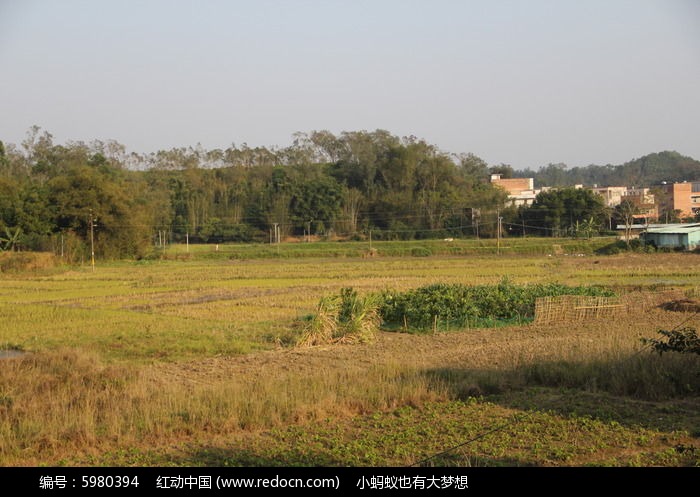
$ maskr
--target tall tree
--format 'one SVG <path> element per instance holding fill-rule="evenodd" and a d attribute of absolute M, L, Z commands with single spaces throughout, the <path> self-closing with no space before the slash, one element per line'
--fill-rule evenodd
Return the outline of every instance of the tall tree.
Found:
<path fill-rule="evenodd" d="M 614 208 L 613 216 L 616 222 L 624 224 L 625 228 L 625 240 L 628 246 L 630 245 L 631 233 L 635 218 L 635 215 L 639 213 L 639 208 L 635 203 L 627 199 L 625 199 Z"/>
<path fill-rule="evenodd" d="M 94 232 L 96 253 L 104 257 L 141 256 L 147 252 L 150 242 L 150 229 L 153 224 L 147 215 L 153 211 L 139 204 L 122 183 L 111 181 L 96 169 L 87 165 L 70 167 L 64 173 L 53 178 L 47 183 L 49 205 L 54 215 L 54 224 L 57 230 L 64 230 L 76 233 L 87 243 L 90 238 L 90 225 L 96 222 L 98 227 Z"/>
<path fill-rule="evenodd" d="M 342 193 L 341 185 L 331 178 L 326 177 L 306 181 L 300 184 L 295 188 L 290 200 L 291 219 L 297 228 L 301 227 L 312 233 L 322 234 L 326 229 L 331 227 L 340 212 Z"/>
<path fill-rule="evenodd" d="M 597 225 L 603 225 L 606 217 L 603 199 L 590 189 L 576 188 L 571 187 L 544 191 L 537 195 L 532 206 L 525 211 L 526 223 L 540 234 L 548 234 L 552 236 L 561 236 L 567 233 L 574 233 L 577 222 L 590 219 Z"/>

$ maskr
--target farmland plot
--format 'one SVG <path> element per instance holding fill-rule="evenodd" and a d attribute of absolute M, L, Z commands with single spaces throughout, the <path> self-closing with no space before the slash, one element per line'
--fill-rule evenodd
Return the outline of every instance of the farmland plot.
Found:
<path fill-rule="evenodd" d="M 672 353 L 659 356 L 643 346 L 640 339 L 681 324 L 698 327 L 698 315 L 662 307 L 674 291 L 693 294 L 700 277 L 696 254 L 627 254 L 607 257 L 487 256 L 261 259 L 210 258 L 103 265 L 92 272 L 88 267 L 0 275 L 0 349 L 25 352 L 0 362 L 0 465 L 350 465 L 367 466 L 424 464 L 500 466 L 525 465 L 685 466 L 699 464 L 699 363 L 695 356 Z M 362 294 L 392 290 L 403 291 L 431 284 L 481 285 L 498 283 L 504 276 L 516 284 L 554 283 L 603 286 L 616 289 L 639 304 L 615 319 L 441 331 L 419 335 L 380 330 L 372 343 L 294 347 L 300 320 L 314 311 L 319 299 L 350 287 Z M 453 452 L 447 450 L 497 427 L 501 429 Z"/>

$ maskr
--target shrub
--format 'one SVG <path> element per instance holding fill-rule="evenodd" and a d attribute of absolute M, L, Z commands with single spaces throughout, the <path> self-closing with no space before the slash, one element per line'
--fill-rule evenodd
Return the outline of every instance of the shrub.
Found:
<path fill-rule="evenodd" d="M 671 330 L 658 330 L 658 333 L 666 338 L 658 339 L 653 339 L 641 338 L 643 344 L 651 346 L 653 350 L 661 354 L 672 351 L 676 352 L 685 353 L 700 354 L 700 338 L 697 333 L 696 329 L 689 327 Z"/>
<path fill-rule="evenodd" d="M 415 257 L 428 257 L 432 255 L 432 252 L 429 248 L 425 247 L 415 247 L 411 249 L 411 255 Z"/>
<path fill-rule="evenodd" d="M 650 244 L 644 244 L 640 239 L 630 239 L 629 243 L 623 240 L 619 240 L 595 250 L 595 253 L 601 255 L 613 255 L 625 252 L 656 252 L 656 248 Z"/>

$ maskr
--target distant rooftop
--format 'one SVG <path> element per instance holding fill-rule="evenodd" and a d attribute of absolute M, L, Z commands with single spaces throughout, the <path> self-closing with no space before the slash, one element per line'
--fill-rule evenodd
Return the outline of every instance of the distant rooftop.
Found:
<path fill-rule="evenodd" d="M 669 229 L 678 227 L 682 228 L 690 226 L 700 226 L 700 224 L 695 223 L 691 224 L 685 223 L 654 224 L 650 223 L 651 224 L 633 224 L 629 226 L 632 229 L 645 229 L 652 230 L 656 231 L 660 229 Z M 627 228 L 627 226 L 623 224 L 616 225 L 616 229 L 623 230 Z"/>
<path fill-rule="evenodd" d="M 653 224 L 649 226 L 648 232 L 673 234 L 674 233 L 688 233 L 698 231 L 700 231 L 700 223 L 686 223 L 687 224 L 661 225 L 663 227 L 652 228 Z"/>

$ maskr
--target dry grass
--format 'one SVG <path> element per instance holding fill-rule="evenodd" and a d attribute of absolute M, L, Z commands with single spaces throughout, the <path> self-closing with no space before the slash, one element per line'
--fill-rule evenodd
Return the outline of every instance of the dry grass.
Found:
<path fill-rule="evenodd" d="M 324 266 L 324 277 L 307 273 L 310 266 L 250 262 L 222 267 L 170 264 L 66 274 L 5 279 L 0 294 L 0 316 L 6 325 L 0 332 L 0 342 L 31 353 L 0 362 L 0 465 L 103 464 L 113 454 L 126 449 L 142 454 L 155 448 L 163 458 L 174 457 L 183 444 L 216 444 L 247 437 L 264 441 L 266 432 L 296 426 L 311 434 L 320 423 L 343 425 L 360 416 L 373 416 L 406 406 L 420 407 L 430 402 L 449 402 L 484 396 L 506 398 L 540 388 L 671 406 L 680 401 L 697 404 L 700 379 L 698 358 L 676 354 L 658 355 L 642 348 L 640 337 L 654 337 L 660 326 L 669 329 L 681 323 L 698 326 L 697 314 L 663 309 L 671 294 L 646 291 L 627 295 L 633 304 L 629 313 L 606 320 L 463 331 L 422 336 L 374 331 L 373 339 L 345 345 L 328 323 L 318 322 L 319 332 L 302 348 L 286 348 L 267 340 L 288 332 L 293 323 L 324 296 L 348 286 L 374 291 L 394 283 L 396 289 L 422 285 L 428 280 L 466 282 L 496 281 L 508 271 L 516 281 L 556 280 L 547 263 L 563 281 L 586 284 L 614 278 L 597 272 L 601 263 L 609 271 L 644 279 L 649 288 L 657 284 L 654 274 L 679 272 L 659 257 L 659 268 L 644 268 L 638 258 L 599 261 L 531 261 L 461 259 L 406 261 L 342 261 Z M 659 437 L 660 451 L 674 443 L 697 444 L 697 440 L 651 425 Z M 326 321 L 337 321 L 339 305 L 328 303 Z M 164 459 L 135 458 L 130 464 L 163 464 Z M 610 457 L 639 450 L 627 444 Z M 382 461 L 393 465 L 408 460 L 405 456 Z M 682 418 L 673 418 L 673 426 L 687 428 Z M 688 260 L 668 253 L 675 265 Z M 643 411 L 630 417 L 646 424 Z M 625 286 L 628 276 L 620 276 L 616 283 Z M 197 465 L 196 455 L 184 462 Z M 552 418 L 537 423 L 560 423 Z M 697 278 L 697 268 L 686 271 Z M 595 413 L 592 401 L 585 408 Z"/>
<path fill-rule="evenodd" d="M 558 326 L 509 328 L 423 336 L 381 333 L 376 342 L 357 345 L 338 345 L 273 351 L 228 358 L 213 358 L 184 363 L 164 363 L 136 368 L 104 364 L 95 354 L 68 349 L 4 360 L 0 376 L 0 462 L 4 465 L 45 464 L 63 460 L 82 461 L 119 447 L 155 447 L 205 437 L 233 436 L 332 419 L 342 420 L 404 406 L 515 392 L 537 385 L 655 401 L 683 398 L 698 389 L 698 358 L 674 354 L 659 356 L 640 349 L 639 336 L 652 334 L 655 325 L 675 322 L 667 311 L 653 309 L 632 325 L 622 320 L 615 323 L 590 323 L 562 329 Z"/>
<path fill-rule="evenodd" d="M 41 465 L 67 459 L 85 458 L 116 447 L 153 446 L 208 434 L 222 435 L 267 429 L 333 417 L 340 417 L 444 398 L 446 393 L 435 388 L 428 378 L 404 365 L 374 364 L 364 368 L 340 368 L 322 365 L 304 374 L 276 363 L 263 373 L 258 367 L 255 373 L 222 367 L 217 378 L 197 373 L 197 365 L 132 369 L 104 365 L 93 355 L 71 350 L 32 355 L 6 360 L 0 374 L 0 465 Z"/>
<path fill-rule="evenodd" d="M 381 324 L 381 319 L 378 308 L 378 298 L 374 295 L 359 296 L 356 291 L 350 288 L 344 288 L 339 296 L 324 296 L 320 300 L 315 313 L 308 317 L 303 327 L 300 338 L 296 342 L 297 346 L 305 347 L 319 345 L 368 343 L 374 341 L 377 332 Z"/>
<path fill-rule="evenodd" d="M 58 260 L 52 253 L 40 252 L 21 252 L 8 251 L 4 252 L 0 252 L 0 273 L 6 272 L 16 273 L 29 271 L 34 272 L 44 270 L 51 269 L 57 266 Z"/>

